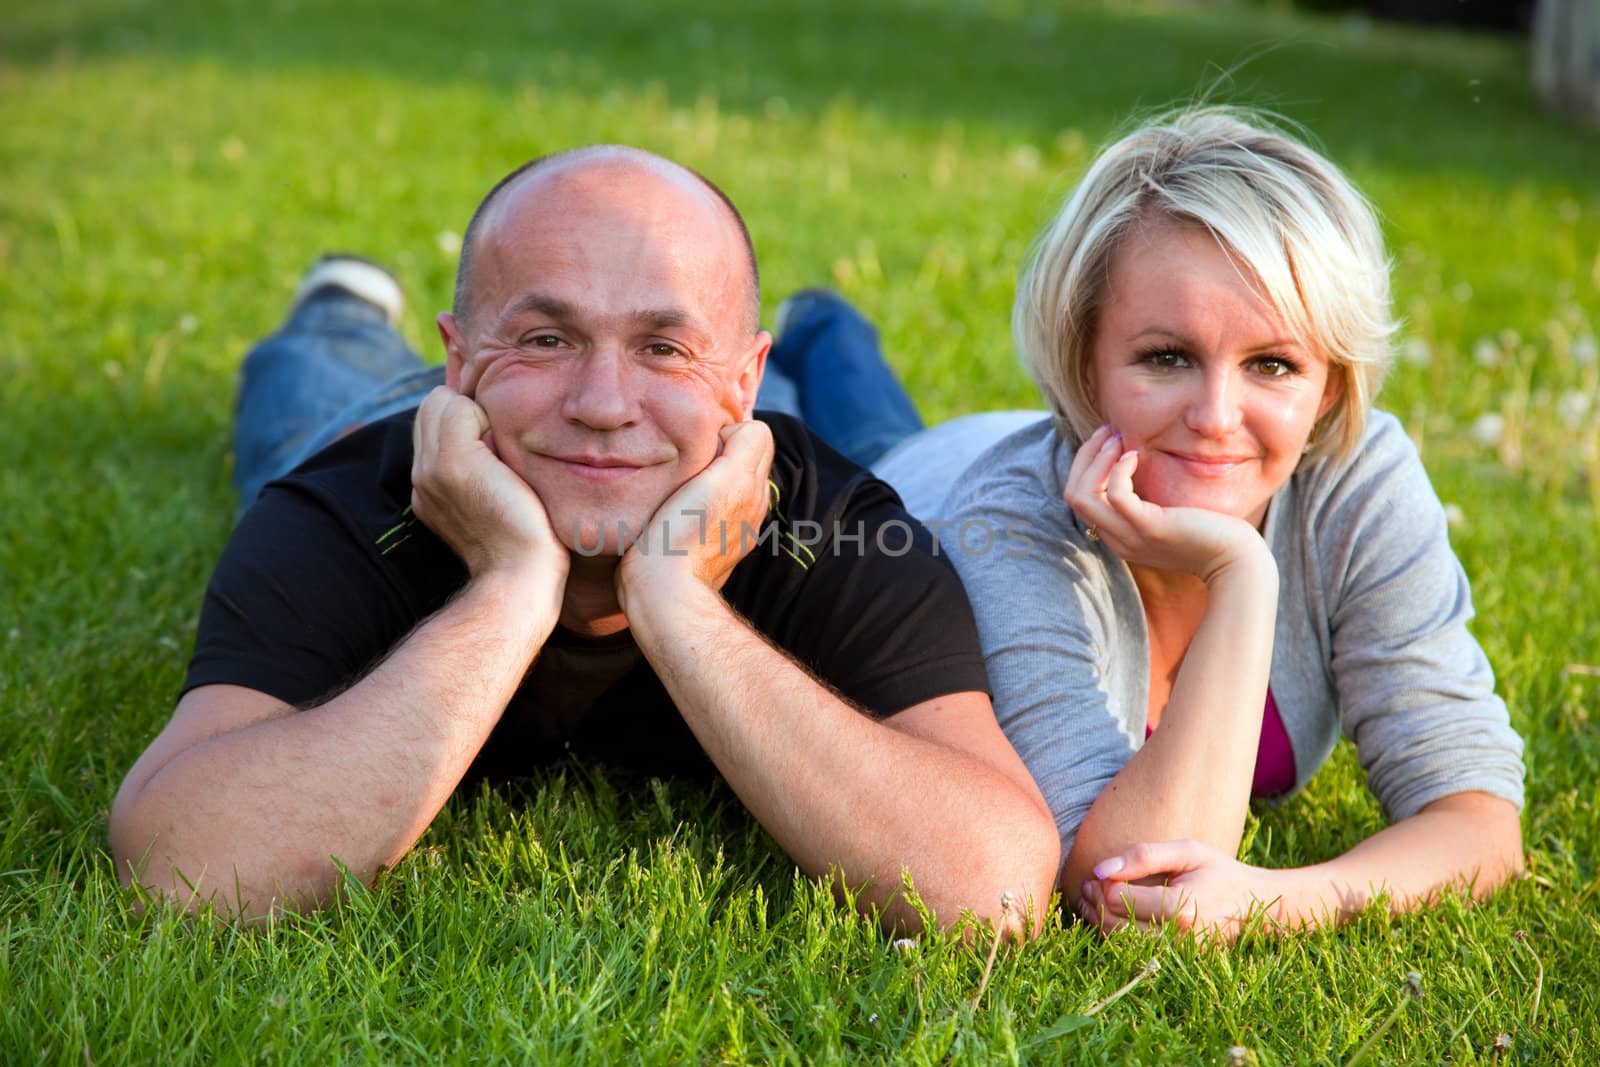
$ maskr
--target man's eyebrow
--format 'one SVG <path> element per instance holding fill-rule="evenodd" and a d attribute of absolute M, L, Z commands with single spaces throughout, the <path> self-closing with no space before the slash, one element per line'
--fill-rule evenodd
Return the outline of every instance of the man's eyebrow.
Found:
<path fill-rule="evenodd" d="M 577 317 L 577 309 L 568 302 L 538 293 L 530 293 L 521 297 L 506 308 L 504 313 L 505 317 L 523 313 L 538 313 L 562 321 L 569 321 Z"/>
<path fill-rule="evenodd" d="M 558 298 L 538 293 L 530 293 L 518 299 L 505 309 L 505 317 L 526 313 L 539 314 L 561 322 L 575 323 L 583 317 L 577 306 Z M 702 328 L 688 311 L 675 307 L 663 307 L 636 310 L 625 313 L 627 320 L 635 326 L 654 329 L 675 328 Z"/>
<path fill-rule="evenodd" d="M 681 309 L 675 308 L 661 308 L 635 311 L 629 315 L 630 320 L 642 326 L 657 328 L 695 328 L 697 324 L 691 315 Z"/>

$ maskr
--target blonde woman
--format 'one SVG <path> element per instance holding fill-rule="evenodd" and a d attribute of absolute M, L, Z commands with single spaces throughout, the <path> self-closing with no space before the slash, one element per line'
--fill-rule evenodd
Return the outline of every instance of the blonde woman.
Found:
<path fill-rule="evenodd" d="M 938 531 L 975 607 L 998 718 L 1050 803 L 1062 842 L 1061 893 L 1086 920 L 1106 929 L 1171 922 L 1232 938 L 1256 914 L 1271 928 L 1339 923 L 1382 894 L 1395 912 L 1423 905 L 1448 886 L 1483 896 L 1521 868 L 1522 752 L 1482 651 L 1466 627 L 1472 612 L 1467 581 L 1447 541 L 1445 516 L 1414 448 L 1396 420 L 1370 407 L 1391 355 L 1388 265 L 1373 210 L 1332 163 L 1254 116 L 1208 108 L 1173 115 L 1108 146 L 1036 243 L 1019 285 L 1012 324 L 1019 349 L 1051 406 L 1049 416 L 990 415 L 958 420 L 902 441 L 874 465 Z M 1236 860 L 1251 798 L 1295 792 L 1323 765 L 1341 732 L 1351 739 L 1390 825 L 1343 854 L 1300 869 L 1259 869 Z"/>

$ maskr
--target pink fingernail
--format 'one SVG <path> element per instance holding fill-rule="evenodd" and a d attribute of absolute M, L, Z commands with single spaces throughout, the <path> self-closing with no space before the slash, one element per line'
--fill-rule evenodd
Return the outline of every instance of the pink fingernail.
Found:
<path fill-rule="evenodd" d="M 1125 867 L 1125 861 L 1120 857 L 1112 857 L 1096 865 L 1093 869 L 1095 877 L 1102 880 L 1118 873 Z"/>

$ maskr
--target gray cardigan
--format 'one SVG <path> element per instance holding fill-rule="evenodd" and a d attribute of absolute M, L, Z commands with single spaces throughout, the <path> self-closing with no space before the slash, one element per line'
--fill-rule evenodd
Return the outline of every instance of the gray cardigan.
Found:
<path fill-rule="evenodd" d="M 1472 611 L 1467 580 L 1448 543 L 1445 516 L 1411 440 L 1392 416 L 1374 411 L 1357 457 L 1345 464 L 1308 463 L 1272 498 L 1263 533 L 1281 572 L 1270 685 L 1293 749 L 1299 789 L 1325 761 L 1342 730 L 1355 744 L 1370 787 L 1391 820 L 1403 819 L 1447 794 L 1475 789 L 1523 803 L 1522 745 L 1494 688 L 1491 667 L 1466 625 Z M 1056 820 L 1065 856 L 1092 802 L 1144 741 L 1150 657 L 1141 601 L 1127 566 L 1101 543 L 1091 542 L 1061 496 L 1074 449 L 1044 419 L 1002 438 L 967 467 L 941 508 L 931 504 L 929 484 L 911 488 L 909 507 L 934 525 L 973 602 L 1000 723 L 1042 789 Z M 914 483 L 982 436 L 958 420 L 909 443 L 881 472 Z"/>

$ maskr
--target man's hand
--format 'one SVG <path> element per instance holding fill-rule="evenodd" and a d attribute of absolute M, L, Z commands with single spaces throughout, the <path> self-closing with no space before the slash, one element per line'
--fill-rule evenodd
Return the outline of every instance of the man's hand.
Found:
<path fill-rule="evenodd" d="M 1065 502 L 1121 558 L 1132 563 L 1193 574 L 1209 584 L 1213 578 L 1242 560 L 1270 561 L 1270 554 L 1257 531 L 1241 519 L 1196 507 L 1163 507 L 1141 498 L 1131 483 L 1139 461 L 1138 451 L 1125 450 L 1121 437 L 1108 426 L 1101 427 L 1077 450 L 1064 487 Z"/>
<path fill-rule="evenodd" d="M 1076 905 L 1081 918 L 1107 933 L 1130 925 L 1146 931 L 1171 923 L 1180 929 L 1230 942 L 1238 937 L 1251 915 L 1265 909 L 1270 925 L 1277 918 L 1273 908 L 1282 901 L 1281 872 L 1250 866 L 1199 842 L 1187 840 L 1139 844 L 1094 866 L 1095 876 L 1085 881 Z"/>
<path fill-rule="evenodd" d="M 453 549 L 475 579 L 490 571 L 534 568 L 546 579 L 557 612 L 570 564 L 570 555 L 556 537 L 544 507 L 532 489 L 496 455 L 487 439 L 489 424 L 485 412 L 473 400 L 442 385 L 432 390 L 420 405 L 413 427 L 412 507 L 414 514 Z"/>
<path fill-rule="evenodd" d="M 683 485 L 656 510 L 645 536 L 629 548 L 619 566 L 616 579 L 619 602 L 627 613 L 629 595 L 658 582 L 669 585 L 687 578 L 719 590 L 731 572 L 752 547 L 770 505 L 768 476 L 774 453 L 771 431 L 763 422 L 751 420 L 722 428 L 722 451 L 705 469 Z"/>

